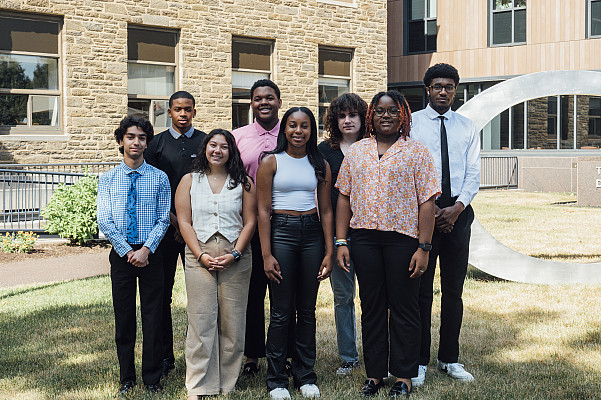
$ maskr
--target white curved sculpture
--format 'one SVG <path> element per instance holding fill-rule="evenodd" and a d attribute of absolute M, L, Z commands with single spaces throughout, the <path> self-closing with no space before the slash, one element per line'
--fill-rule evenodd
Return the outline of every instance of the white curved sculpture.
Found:
<path fill-rule="evenodd" d="M 486 231 L 478 221 L 474 220 L 471 237 L 469 264 L 491 275 L 508 280 L 527 283 L 557 284 L 566 283 L 601 283 L 601 263 L 582 264 L 558 262 L 534 258 L 512 250 L 502 244 Z M 589 71 L 548 71 L 524 75 L 504 81 L 482 92 L 464 104 L 457 112 L 471 119 L 479 131 L 498 114 L 510 107 L 525 101 L 547 96 L 566 95 L 590 95 L 601 96 L 601 72 Z"/>

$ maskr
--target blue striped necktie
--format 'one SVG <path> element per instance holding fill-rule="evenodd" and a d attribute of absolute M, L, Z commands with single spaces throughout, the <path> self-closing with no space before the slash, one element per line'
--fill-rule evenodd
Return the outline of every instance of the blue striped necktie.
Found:
<path fill-rule="evenodd" d="M 127 201 L 127 227 L 126 234 L 128 243 L 132 244 L 136 242 L 138 238 L 137 216 L 136 207 L 137 200 L 136 181 L 140 175 L 138 172 L 134 171 L 129 174 L 131 182 L 130 188 L 128 192 Z"/>

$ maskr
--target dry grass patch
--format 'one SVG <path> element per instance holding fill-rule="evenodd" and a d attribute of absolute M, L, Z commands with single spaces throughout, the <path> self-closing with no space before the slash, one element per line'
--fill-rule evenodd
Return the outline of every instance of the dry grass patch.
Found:
<path fill-rule="evenodd" d="M 535 257 L 559 261 L 584 263 L 601 261 L 601 246 L 595 238 L 601 224 L 601 208 L 575 206 L 576 196 L 569 193 L 531 193 L 518 190 L 481 190 L 472 203 L 478 220 L 497 240 L 514 250 Z"/>

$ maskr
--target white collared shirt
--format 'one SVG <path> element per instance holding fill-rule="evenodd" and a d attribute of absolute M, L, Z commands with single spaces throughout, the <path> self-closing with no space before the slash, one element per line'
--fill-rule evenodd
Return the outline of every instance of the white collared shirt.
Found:
<path fill-rule="evenodd" d="M 462 202 L 467 207 L 478 192 L 480 184 L 480 136 L 471 120 L 449 109 L 444 115 L 448 144 L 451 190 L 451 196 Z M 410 136 L 426 145 L 433 157 L 440 183 L 442 180 L 441 142 L 440 135 L 441 122 L 439 118 L 440 114 L 429 106 L 412 114 L 412 124 Z"/>

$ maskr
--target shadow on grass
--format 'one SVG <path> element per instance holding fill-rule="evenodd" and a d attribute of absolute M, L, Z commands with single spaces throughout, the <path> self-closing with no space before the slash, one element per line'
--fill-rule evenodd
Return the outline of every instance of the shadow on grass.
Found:
<path fill-rule="evenodd" d="M 55 287 L 65 282 L 55 282 L 53 283 L 43 284 L 39 284 L 22 287 L 1 289 L 1 291 L 6 293 L 0 294 L 0 300 L 8 299 L 14 296 L 31 293 L 49 288 Z"/>
<path fill-rule="evenodd" d="M 485 282 L 506 282 L 506 280 L 494 276 L 486 273 L 468 263 L 468 267 L 466 277 L 475 280 Z"/>

